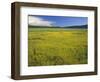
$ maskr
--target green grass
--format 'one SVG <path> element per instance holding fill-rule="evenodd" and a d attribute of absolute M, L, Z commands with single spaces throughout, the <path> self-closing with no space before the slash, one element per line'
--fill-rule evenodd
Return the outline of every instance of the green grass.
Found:
<path fill-rule="evenodd" d="M 88 48 L 87 43 L 87 30 L 85 29 L 69 29 L 53 28 L 29 28 L 28 35 L 28 66 L 40 66 L 57 65 L 70 65 L 75 64 L 73 65 L 78 64 L 87 64 L 87 46 Z"/>

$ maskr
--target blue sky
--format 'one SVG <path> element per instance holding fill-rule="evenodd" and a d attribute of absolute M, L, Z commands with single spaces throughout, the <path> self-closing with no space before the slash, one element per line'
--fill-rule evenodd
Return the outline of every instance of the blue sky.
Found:
<path fill-rule="evenodd" d="M 45 16 L 41 15 L 37 16 L 39 15 L 35 16 L 35 15 L 32 16 L 33 15 L 29 16 L 29 25 L 38 26 L 59 26 L 60 27 L 69 26 L 82 25 L 86 25 L 88 22 L 88 18 L 86 17 L 77 17 L 63 16 Z"/>

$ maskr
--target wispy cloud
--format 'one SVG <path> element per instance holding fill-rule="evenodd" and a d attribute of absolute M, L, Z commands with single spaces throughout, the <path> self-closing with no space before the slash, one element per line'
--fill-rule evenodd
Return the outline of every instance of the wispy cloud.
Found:
<path fill-rule="evenodd" d="M 53 26 L 53 22 L 52 21 L 48 21 L 43 19 L 42 18 L 33 16 L 29 16 L 29 19 L 28 24 L 32 26 Z"/>

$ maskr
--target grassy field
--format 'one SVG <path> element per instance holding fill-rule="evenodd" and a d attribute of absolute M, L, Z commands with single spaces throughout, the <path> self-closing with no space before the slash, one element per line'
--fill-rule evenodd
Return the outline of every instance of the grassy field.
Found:
<path fill-rule="evenodd" d="M 87 62 L 87 46 L 88 48 L 87 43 L 87 30 L 85 29 L 71 29 L 51 28 L 29 28 L 28 35 L 28 66 L 40 66 L 57 65 L 70 65 L 75 64 L 73 65 L 78 64 L 86 64 Z"/>

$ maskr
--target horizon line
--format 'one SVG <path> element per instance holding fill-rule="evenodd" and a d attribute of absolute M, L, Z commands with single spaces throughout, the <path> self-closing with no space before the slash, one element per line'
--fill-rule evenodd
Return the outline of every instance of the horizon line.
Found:
<path fill-rule="evenodd" d="M 65 27 L 68 28 L 66 27 L 78 26 L 83 26 L 87 25 L 88 27 L 88 24 L 83 24 L 85 25 L 77 25 L 65 26 L 43 26 L 33 25 L 29 25 L 27 26 L 31 26 L 35 27 L 33 26 L 40 27 L 61 27 L 61 28 Z"/>

